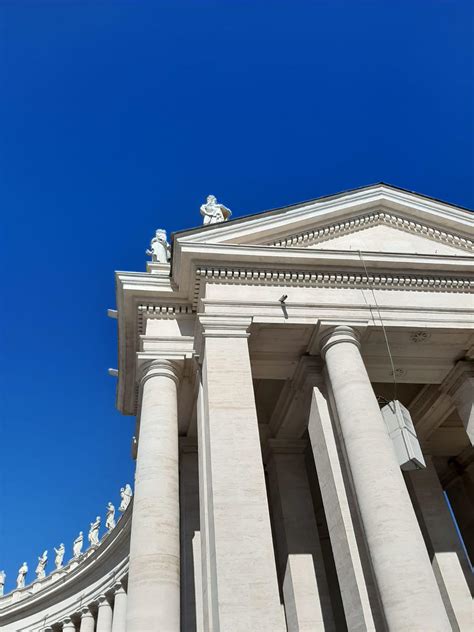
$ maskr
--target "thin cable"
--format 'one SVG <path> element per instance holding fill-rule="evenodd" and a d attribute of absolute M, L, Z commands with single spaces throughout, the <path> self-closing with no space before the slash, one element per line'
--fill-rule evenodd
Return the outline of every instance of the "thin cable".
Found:
<path fill-rule="evenodd" d="M 362 251 L 358 250 L 359 255 L 364 268 L 367 280 L 367 284 L 369 288 L 372 293 L 374 302 L 377 309 L 378 314 L 379 318 L 382 328 L 391 365 L 394 385 L 394 400 L 398 399 L 397 398 L 397 383 L 396 379 L 395 368 L 388 338 L 387 334 L 381 314 L 379 306 L 376 298 L 374 290 L 369 281 L 369 277 L 367 267 L 364 259 L 362 255 Z"/>

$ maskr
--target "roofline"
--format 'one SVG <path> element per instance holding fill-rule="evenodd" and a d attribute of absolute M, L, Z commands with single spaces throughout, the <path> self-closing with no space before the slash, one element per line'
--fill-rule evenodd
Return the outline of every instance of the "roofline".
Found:
<path fill-rule="evenodd" d="M 430 196 L 381 181 L 371 184 L 344 190 L 333 194 L 318 197 L 285 206 L 253 213 L 237 217 L 228 221 L 215 224 L 210 224 L 206 226 L 201 225 L 196 227 L 172 232 L 170 236 L 173 242 L 176 237 L 200 231 L 214 230 L 218 228 L 248 220 L 250 218 L 267 215 L 278 214 L 288 210 L 309 204 L 337 198 L 348 194 L 383 186 L 389 188 L 406 193 L 412 194 L 424 199 L 444 204 L 463 211 L 473 213 L 474 209 L 472 209 L 455 204 Z"/>

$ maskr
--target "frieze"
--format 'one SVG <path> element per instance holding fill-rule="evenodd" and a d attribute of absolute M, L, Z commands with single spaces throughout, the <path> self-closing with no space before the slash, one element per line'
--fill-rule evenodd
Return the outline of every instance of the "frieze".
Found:
<path fill-rule="evenodd" d="M 405 274 L 389 274 L 381 273 L 373 274 L 321 273 L 298 271 L 287 271 L 235 268 L 200 267 L 196 272 L 198 290 L 201 279 L 211 280 L 216 282 L 223 281 L 251 282 L 255 283 L 280 285 L 281 283 L 294 284 L 311 287 L 333 287 L 342 288 L 346 287 L 386 289 L 409 289 L 431 291 L 441 291 L 470 292 L 474 287 L 474 279 L 447 276 L 439 277 L 425 275 Z"/>

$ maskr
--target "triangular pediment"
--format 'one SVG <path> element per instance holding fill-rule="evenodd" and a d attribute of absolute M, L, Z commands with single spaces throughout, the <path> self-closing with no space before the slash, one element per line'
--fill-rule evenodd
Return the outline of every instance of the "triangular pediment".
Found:
<path fill-rule="evenodd" d="M 439 255 L 466 255 L 473 252 L 473 236 L 474 232 L 473 215 L 470 211 L 417 194 L 383 184 L 378 184 L 363 188 L 282 208 L 243 217 L 227 222 L 177 233 L 174 239 L 183 244 L 262 246 L 277 248 L 297 248 L 327 250 L 342 250 Z"/>
<path fill-rule="evenodd" d="M 448 255 L 466 254 L 473 251 L 472 242 L 457 235 L 423 224 L 412 222 L 403 217 L 376 211 L 363 216 L 349 219 L 345 221 L 316 228 L 295 236 L 275 241 L 274 246 L 323 250 L 363 251 L 370 252 L 411 254 Z"/>

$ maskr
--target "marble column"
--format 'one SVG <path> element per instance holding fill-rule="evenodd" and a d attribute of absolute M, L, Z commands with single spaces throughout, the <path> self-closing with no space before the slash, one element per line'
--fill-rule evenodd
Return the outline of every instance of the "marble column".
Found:
<path fill-rule="evenodd" d="M 70 617 L 66 617 L 62 622 L 62 632 L 75 632 L 76 628 L 74 623 Z"/>
<path fill-rule="evenodd" d="M 305 451 L 307 442 L 303 440 L 269 440 L 266 455 L 266 469 L 268 473 L 272 512 L 281 575 L 288 632 L 327 632 L 335 630 L 334 622 L 324 562 L 308 479 L 305 462 Z"/>
<path fill-rule="evenodd" d="M 98 610 L 96 632 L 112 632 L 112 607 L 105 595 L 101 595 L 98 600 Z"/>
<path fill-rule="evenodd" d="M 125 589 L 121 582 L 118 582 L 114 587 L 114 605 L 113 609 L 112 632 L 126 632 L 127 596 Z"/>
<path fill-rule="evenodd" d="M 444 632 L 451 629 L 411 501 L 362 358 L 358 339 L 351 327 L 339 326 L 329 331 L 322 340 L 321 352 L 325 360 L 350 471 L 373 569 L 388 628 L 397 631 L 429 630 L 433 632 Z"/>
<path fill-rule="evenodd" d="M 177 394 L 180 372 L 179 363 L 157 358 L 146 367 L 141 382 L 141 401 L 139 421 L 139 431 L 130 550 L 127 614 L 127 632 L 154 632 L 159 629 L 168 632 L 180 632 L 180 545 L 179 522 L 179 468 Z"/>
<path fill-rule="evenodd" d="M 425 456 L 426 469 L 409 472 L 407 475 L 422 526 L 427 538 L 427 545 L 432 557 L 432 566 L 453 630 L 468 630 L 473 623 L 472 599 L 463 569 L 466 560 L 449 511 L 438 476 L 430 457 Z M 466 568 L 468 574 L 470 569 Z"/>
<path fill-rule="evenodd" d="M 83 607 L 80 612 L 81 616 L 80 625 L 80 632 L 95 632 L 95 620 L 93 615 L 89 607 Z"/>
<path fill-rule="evenodd" d="M 202 368 L 202 382 L 198 403 L 198 431 L 203 579 L 204 632 L 283 632 L 286 628 L 283 611 L 280 602 L 255 402 L 247 337 L 247 329 L 250 323 L 228 318 L 222 320 L 208 318 L 200 320 L 204 328 L 205 347 Z"/>

